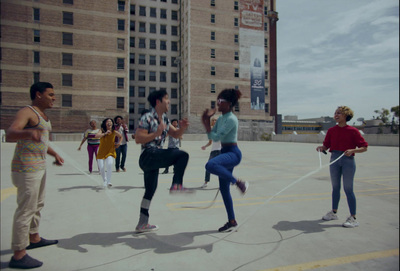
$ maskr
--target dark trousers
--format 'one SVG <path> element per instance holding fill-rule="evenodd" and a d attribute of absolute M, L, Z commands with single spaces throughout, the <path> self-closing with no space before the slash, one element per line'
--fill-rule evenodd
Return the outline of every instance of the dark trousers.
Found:
<path fill-rule="evenodd" d="M 120 145 L 116 150 L 116 159 L 115 163 L 116 169 L 117 171 L 119 168 L 123 169 L 125 168 L 125 164 L 127 152 L 127 144 L 123 144 L 125 145 Z"/>
<path fill-rule="evenodd" d="M 157 188 L 158 182 L 159 169 L 168 167 L 174 165 L 174 172 L 172 184 L 183 184 L 183 176 L 188 162 L 189 156 L 187 152 L 177 149 L 166 149 L 150 148 L 145 150 L 144 150 L 139 159 L 139 164 L 140 168 L 144 171 L 144 177 L 145 193 L 143 198 L 151 201 Z"/>

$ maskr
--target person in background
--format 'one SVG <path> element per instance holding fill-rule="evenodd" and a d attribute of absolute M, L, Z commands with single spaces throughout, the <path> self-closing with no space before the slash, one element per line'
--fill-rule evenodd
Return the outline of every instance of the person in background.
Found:
<path fill-rule="evenodd" d="M 181 144 L 182 137 L 178 138 L 175 138 L 170 135 L 168 137 L 168 149 L 179 149 L 179 148 Z M 178 129 L 178 121 L 177 119 L 173 119 L 172 121 L 171 119 L 171 125 Z M 169 173 L 169 167 L 166 167 L 162 174 L 166 174 Z"/>
<path fill-rule="evenodd" d="M 97 157 L 97 152 L 100 142 L 99 138 L 95 138 L 95 136 L 99 131 L 98 127 L 97 129 L 97 124 L 95 120 L 91 120 L 89 124 L 91 128 L 92 129 L 87 129 L 84 134 L 84 138 L 82 140 L 78 149 L 80 151 L 83 144 L 87 139 L 87 149 L 89 160 L 88 164 L 89 166 L 89 172 L 91 175 L 92 171 L 93 161 L 93 157 Z M 97 160 L 96 163 L 97 165 Z"/>
<path fill-rule="evenodd" d="M 220 141 L 214 141 L 210 139 L 209 139 L 208 143 L 200 148 L 205 151 L 207 147 L 211 145 L 211 150 L 208 161 L 217 156 L 221 153 L 221 145 Z M 210 182 L 210 171 L 209 173 L 206 169 L 205 174 L 205 181 L 201 188 L 206 188 L 208 185 L 209 180 Z M 213 128 L 217 120 L 216 118 L 212 118 L 211 121 L 211 129 Z"/>
<path fill-rule="evenodd" d="M 345 155 L 330 166 L 330 172 L 332 188 L 332 210 L 322 217 L 323 220 L 337 220 L 338 218 L 337 214 L 341 190 L 341 180 L 343 177 L 343 184 L 350 212 L 350 215 L 343 224 L 343 227 L 353 228 L 359 226 L 359 223 L 356 219 L 356 199 L 353 188 L 355 172 L 356 172 L 355 153 L 361 153 L 367 151 L 368 144 L 357 129 L 346 124 L 351 120 L 354 114 L 352 110 L 346 106 L 339 106 L 334 113 L 334 118 L 337 123 L 337 125 L 329 129 L 326 135 L 322 146 L 318 146 L 316 150 L 320 152 L 325 152 L 329 149 L 331 153 L 331 162 L 335 160 L 343 154 Z"/>
<path fill-rule="evenodd" d="M 236 185 L 243 195 L 245 194 L 248 188 L 249 184 L 247 181 L 243 181 L 236 178 L 232 175 L 234 167 L 235 167 L 241 162 L 242 156 L 241 152 L 237 145 L 238 119 L 233 113 L 233 109 L 238 102 L 241 96 L 241 91 L 234 89 L 225 89 L 220 92 L 217 98 L 218 111 L 223 115 L 219 117 L 213 128 L 211 128 L 210 118 L 215 114 L 216 110 L 214 109 L 206 109 L 202 116 L 202 121 L 207 133 L 209 139 L 216 141 L 220 141 L 222 147 L 221 154 L 209 160 L 205 167 L 207 171 L 218 176 L 219 178 L 219 186 L 226 210 L 228 218 L 228 222 L 223 226 L 219 228 L 219 232 L 227 232 L 231 231 L 237 227 L 237 222 L 235 217 L 232 198 L 230 192 L 230 185 Z"/>
<path fill-rule="evenodd" d="M 118 148 L 122 139 L 122 135 L 117 131 L 115 130 L 115 126 L 113 121 L 110 117 L 103 120 L 100 131 L 96 134 L 95 138 L 100 138 L 100 143 L 98 152 L 97 156 L 97 160 L 101 175 L 103 179 L 103 187 L 112 187 L 111 178 L 112 166 L 116 156 L 116 148 Z"/>
<path fill-rule="evenodd" d="M 122 136 L 122 140 L 120 145 L 116 150 L 116 163 L 115 161 L 116 172 L 120 172 L 120 167 L 125 173 L 126 171 L 125 164 L 127 153 L 127 146 L 128 146 L 127 142 L 129 141 L 128 137 L 128 133 L 129 131 L 127 126 L 124 122 L 122 116 L 115 116 L 114 120 L 116 124 L 115 130 L 119 132 Z"/>
<path fill-rule="evenodd" d="M 11 164 L 12 180 L 17 189 L 17 208 L 14 215 L 11 247 L 13 251 L 13 255 L 9 263 L 9 268 L 26 269 L 32 269 L 42 266 L 42 262 L 31 257 L 25 251 L 46 246 L 57 244 L 59 240 L 46 240 L 39 235 L 39 227 L 41 216 L 41 211 L 44 205 L 46 180 L 46 153 L 56 158 L 54 164 L 61 166 L 65 162 L 49 145 L 49 134 L 51 130 L 51 123 L 44 111 L 53 107 L 55 100 L 55 93 L 52 85 L 47 82 L 39 82 L 32 85 L 30 89 L 30 95 L 32 104 L 20 109 L 17 113 L 11 125 L 8 129 L 6 138 L 8 142 L 17 142 L 13 159 Z"/>

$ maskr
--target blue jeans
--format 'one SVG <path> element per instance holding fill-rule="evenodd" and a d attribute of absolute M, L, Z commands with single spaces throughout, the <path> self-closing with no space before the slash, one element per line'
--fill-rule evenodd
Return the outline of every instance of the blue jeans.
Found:
<path fill-rule="evenodd" d="M 219 185 L 221 193 L 227 213 L 229 220 L 234 220 L 235 216 L 233 208 L 233 203 L 232 198 L 230 192 L 230 185 L 235 184 L 237 180 L 233 177 L 232 173 L 235 166 L 239 164 L 242 158 L 242 154 L 240 150 L 237 146 L 229 146 L 221 148 L 221 154 L 209 160 L 205 167 L 207 171 L 219 177 Z"/>
<path fill-rule="evenodd" d="M 332 187 L 333 188 L 332 195 L 332 209 L 337 210 L 338 208 L 340 197 L 341 181 L 343 175 L 343 185 L 351 215 L 356 215 L 356 198 L 353 189 L 354 178 L 356 170 L 356 166 L 354 156 L 344 156 L 336 162 L 330 166 L 330 171 Z M 333 151 L 331 157 L 331 162 L 338 158 L 343 152 L 339 151 Z"/>

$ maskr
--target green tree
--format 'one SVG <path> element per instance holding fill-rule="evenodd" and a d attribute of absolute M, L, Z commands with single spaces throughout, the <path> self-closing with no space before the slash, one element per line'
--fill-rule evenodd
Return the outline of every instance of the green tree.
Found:
<path fill-rule="evenodd" d="M 399 104 L 398 106 L 392 107 L 390 111 L 393 113 L 391 127 L 391 132 L 395 134 L 397 134 L 399 131 Z"/>
<path fill-rule="evenodd" d="M 375 116 L 374 119 L 382 120 L 382 121 L 384 125 L 388 124 L 389 120 L 390 113 L 388 109 L 383 108 L 380 110 L 375 110 L 374 112 L 379 115 L 377 116 Z"/>

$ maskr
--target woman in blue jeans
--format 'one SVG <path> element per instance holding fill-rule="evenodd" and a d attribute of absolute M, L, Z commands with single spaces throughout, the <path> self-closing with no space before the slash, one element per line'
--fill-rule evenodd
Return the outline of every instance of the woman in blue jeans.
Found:
<path fill-rule="evenodd" d="M 356 218 L 356 198 L 353 189 L 354 177 L 356 170 L 356 166 L 354 157 L 355 153 L 359 153 L 367 151 L 368 144 L 364 139 L 356 128 L 347 125 L 347 122 L 351 120 L 354 114 L 352 110 L 346 106 L 339 106 L 335 112 L 334 117 L 337 123 L 337 125 L 329 129 L 325 138 L 322 146 L 317 147 L 317 151 L 323 152 L 329 149 L 331 153 L 331 162 L 334 161 L 344 153 L 344 156 L 330 166 L 330 171 L 332 187 L 332 210 L 322 217 L 323 220 L 338 220 L 337 213 L 340 198 L 341 184 L 341 179 L 343 175 L 343 185 L 347 200 L 350 212 L 350 215 L 342 226 L 350 228 L 360 226 Z"/>
<path fill-rule="evenodd" d="M 202 121 L 206 129 L 208 137 L 211 140 L 221 142 L 221 154 L 216 157 L 209 160 L 206 166 L 206 170 L 219 177 L 219 185 L 221 193 L 228 216 L 228 221 L 223 227 L 219 228 L 219 232 L 228 232 L 237 227 L 237 223 L 235 217 L 232 198 L 230 192 L 230 185 L 236 185 L 243 194 L 248 190 L 248 182 L 242 181 L 234 177 L 232 174 L 234 167 L 240 163 L 242 156 L 241 152 L 237 145 L 238 118 L 232 112 L 234 107 L 238 102 L 241 96 L 241 92 L 239 90 L 231 89 L 225 89 L 219 94 L 217 99 L 218 111 L 222 113 L 213 128 L 211 130 L 210 119 L 215 113 L 216 109 L 206 109 L 203 114 Z"/>

